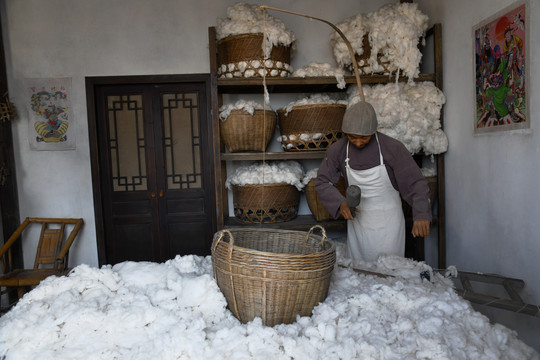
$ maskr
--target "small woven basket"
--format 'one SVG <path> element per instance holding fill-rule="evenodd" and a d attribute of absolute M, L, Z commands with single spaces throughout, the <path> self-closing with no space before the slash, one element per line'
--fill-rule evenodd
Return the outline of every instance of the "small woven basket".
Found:
<path fill-rule="evenodd" d="M 218 76 L 227 78 L 240 77 L 263 77 L 265 69 L 266 71 L 266 77 L 286 77 L 290 75 L 290 64 L 291 54 L 290 47 L 282 46 L 273 46 L 270 55 L 268 59 L 264 59 L 263 44 L 263 33 L 255 34 L 243 34 L 231 35 L 218 41 L 217 45 L 218 55 Z"/>
<path fill-rule="evenodd" d="M 314 307 L 326 299 L 333 269 L 336 261 L 335 245 L 327 240 L 325 230 L 316 224 L 308 232 L 258 228 L 238 228 L 219 231 L 214 236 L 212 247 L 212 261 L 214 277 L 227 301 L 228 307 L 243 324 L 251 321 L 256 317 L 260 317 L 264 325 L 269 326 L 294 322 L 297 315 L 310 317 Z M 321 228 L 322 236 L 312 234 L 315 228 Z"/>
<path fill-rule="evenodd" d="M 325 209 L 320 200 L 316 192 L 315 187 L 315 178 L 312 178 L 305 187 L 304 190 L 308 206 L 311 212 L 317 221 L 325 221 L 334 219 L 332 215 Z M 341 177 L 336 187 L 344 197 L 346 194 L 346 185 L 344 177 Z M 342 218 L 340 215 L 339 217 L 341 220 Z"/>
<path fill-rule="evenodd" d="M 342 104 L 314 104 L 310 105 L 294 106 L 290 112 L 286 113 L 285 109 L 278 110 L 279 126 L 282 138 L 281 142 L 282 146 L 285 151 L 310 151 L 325 150 L 334 142 L 343 137 L 341 126 L 346 109 L 346 105 Z"/>
<path fill-rule="evenodd" d="M 243 222 L 248 223 L 276 223 L 288 221 L 297 217 L 299 208 L 300 193 L 295 186 L 285 183 L 279 183 L 275 184 L 250 184 L 241 186 L 237 185 L 232 185 L 234 213 L 237 218 Z"/>
<path fill-rule="evenodd" d="M 221 136 L 229 152 L 250 151 L 265 151 L 274 134 L 277 121 L 276 113 L 271 110 L 264 110 L 256 109 L 252 115 L 241 110 L 232 110 L 226 120 L 220 122 L 220 130 Z"/>

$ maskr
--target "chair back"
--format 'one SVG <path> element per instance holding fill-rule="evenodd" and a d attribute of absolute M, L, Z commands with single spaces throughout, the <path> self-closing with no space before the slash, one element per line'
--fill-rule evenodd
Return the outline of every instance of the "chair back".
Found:
<path fill-rule="evenodd" d="M 14 270 L 13 263 L 13 258 L 11 252 L 11 245 L 18 239 L 29 224 L 36 223 L 41 224 L 41 231 L 39 240 L 33 269 L 52 268 L 62 272 L 68 268 L 68 259 L 69 249 L 83 224 L 83 219 L 59 218 L 26 218 L 24 221 L 8 240 L 0 250 L 0 257 L 2 261 L 2 271 L 6 273 Z M 73 227 L 67 238 L 65 238 L 66 228 L 70 223 Z"/>
<path fill-rule="evenodd" d="M 34 269 L 45 268 L 50 268 L 54 267 L 58 270 L 64 270 L 60 267 L 65 262 L 67 262 L 67 256 L 63 259 L 56 259 L 61 249 L 64 238 L 65 223 L 62 223 L 59 229 L 48 228 L 49 222 L 44 222 L 42 225 L 41 234 L 40 236 L 34 265 Z"/>

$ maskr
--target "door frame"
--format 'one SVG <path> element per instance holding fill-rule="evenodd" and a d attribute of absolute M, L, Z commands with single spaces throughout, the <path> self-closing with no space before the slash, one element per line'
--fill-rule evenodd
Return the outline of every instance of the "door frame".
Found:
<path fill-rule="evenodd" d="M 87 104 L 89 141 L 94 205 L 94 211 L 96 231 L 96 236 L 99 267 L 107 263 L 105 243 L 104 215 L 102 199 L 101 176 L 98 141 L 95 90 L 97 86 L 118 85 L 133 85 L 137 84 L 152 85 L 187 83 L 203 83 L 206 91 L 206 119 L 208 131 L 208 142 L 211 146 L 210 153 L 212 160 L 209 168 L 211 185 L 209 190 L 213 205 L 211 210 L 211 223 L 214 230 L 218 228 L 217 219 L 221 209 L 216 195 L 220 194 L 220 183 L 221 179 L 216 177 L 216 169 L 219 169 L 219 142 L 213 138 L 219 133 L 218 125 L 212 121 L 215 111 L 212 99 L 213 95 L 211 83 L 212 79 L 210 74 L 183 74 L 181 75 L 150 75 L 118 76 L 86 77 L 85 81 Z"/>

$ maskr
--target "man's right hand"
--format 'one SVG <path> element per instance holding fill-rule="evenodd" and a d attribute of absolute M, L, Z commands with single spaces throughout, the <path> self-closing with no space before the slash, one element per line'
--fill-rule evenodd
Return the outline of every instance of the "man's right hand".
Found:
<path fill-rule="evenodd" d="M 347 220 L 352 220 L 354 219 L 351 213 L 351 210 L 346 201 L 343 201 L 340 206 L 340 213 L 343 218 Z M 356 207 L 354 210 L 357 211 Z"/>

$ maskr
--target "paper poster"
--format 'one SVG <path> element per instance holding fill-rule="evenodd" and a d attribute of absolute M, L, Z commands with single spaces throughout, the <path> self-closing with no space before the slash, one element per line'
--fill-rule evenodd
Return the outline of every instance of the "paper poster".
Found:
<path fill-rule="evenodd" d="M 26 79 L 27 96 L 26 101 L 29 122 L 28 127 L 28 138 L 31 150 L 70 150 L 75 149 L 74 122 L 71 104 L 71 78 L 52 78 L 50 79 Z"/>

